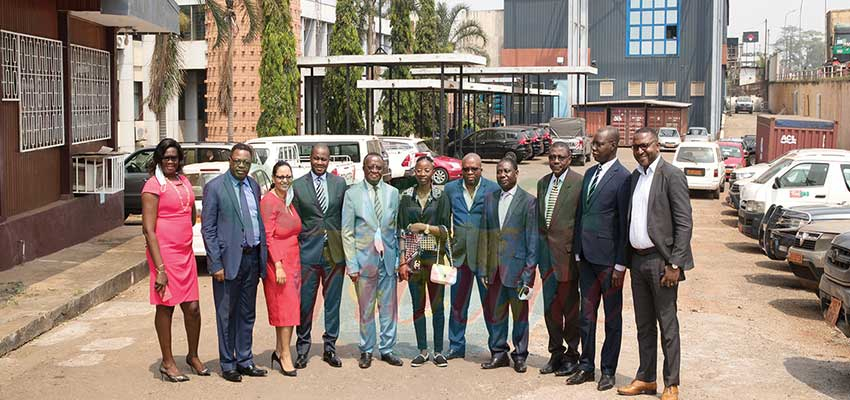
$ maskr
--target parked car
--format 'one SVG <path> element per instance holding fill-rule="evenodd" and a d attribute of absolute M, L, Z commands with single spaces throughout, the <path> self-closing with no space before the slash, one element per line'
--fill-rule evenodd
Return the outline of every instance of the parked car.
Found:
<path fill-rule="evenodd" d="M 273 137 L 268 137 L 251 139 L 246 142 L 252 146 L 257 154 L 260 161 L 266 168 L 266 172 L 271 174 L 273 166 L 279 161 L 283 160 L 289 163 L 293 170 L 293 177 L 296 179 L 306 174 L 311 170 L 309 157 L 302 157 L 300 153 L 300 149 L 298 145 L 289 141 L 292 136 L 277 136 Z M 328 172 L 343 177 L 349 185 L 354 183 L 356 174 L 360 166 L 356 164 L 346 155 L 331 155 L 328 167 Z"/>
<path fill-rule="evenodd" d="M 479 130 L 462 141 L 463 155 L 474 151 L 484 159 L 500 159 L 507 156 L 515 157 L 518 163 L 528 159 L 532 156 L 533 152 L 531 142 L 529 138 L 527 128 L 517 127 L 496 127 Z"/>
<path fill-rule="evenodd" d="M 748 165 L 754 164 L 756 159 L 756 137 L 755 133 L 750 135 L 746 135 L 742 136 L 742 137 L 746 152 L 746 156 L 748 159 Z"/>
<path fill-rule="evenodd" d="M 717 143 L 720 147 L 721 154 L 723 158 L 725 171 L 725 177 L 727 181 L 731 178 L 731 172 L 736 169 L 745 167 L 747 166 L 742 143 L 722 141 Z"/>
<path fill-rule="evenodd" d="M 725 178 L 723 160 L 720 152 L 720 148 L 717 143 L 689 142 L 685 142 L 678 147 L 674 156 L 672 164 L 683 171 L 687 179 L 689 189 L 696 190 L 711 191 L 714 199 L 720 199 L 720 193 L 724 190 Z"/>
<path fill-rule="evenodd" d="M 550 123 L 551 132 L 553 142 L 565 142 L 570 149 L 572 157 L 572 161 L 582 166 L 589 162 L 591 157 L 591 146 L 592 138 L 588 136 L 585 131 L 585 120 L 582 118 L 551 118 Z"/>
<path fill-rule="evenodd" d="M 381 141 L 392 159 L 392 152 L 399 152 L 404 155 L 404 159 L 400 163 L 401 167 L 406 167 L 404 171 L 406 176 L 408 170 L 414 166 L 415 160 L 422 156 L 426 155 L 432 157 L 435 169 L 433 180 L 435 184 L 443 185 L 452 180 L 459 179 L 462 175 L 461 160 L 454 158 L 435 154 L 422 139 L 414 138 L 387 137 L 381 137 Z"/>
<path fill-rule="evenodd" d="M 741 96 L 736 99 L 735 104 L 735 113 L 743 112 L 747 112 L 752 114 L 753 110 L 753 102 L 751 98 L 747 96 Z"/>
<path fill-rule="evenodd" d="M 313 144 L 323 143 L 329 146 L 331 161 L 329 167 L 338 165 L 342 162 L 350 161 L 355 164 L 352 181 L 357 182 L 364 178 L 362 170 L 362 159 L 369 153 L 381 154 L 385 162 L 385 168 L 383 172 L 383 181 L 390 182 L 392 175 L 392 170 L 389 164 L 389 155 L 384 149 L 378 137 L 369 135 L 302 135 L 298 136 L 289 136 L 281 137 L 281 140 L 298 145 L 300 159 L 308 163 Z M 247 142 L 251 143 L 259 139 L 252 139 Z M 345 172 L 340 170 L 341 175 Z"/>
<path fill-rule="evenodd" d="M 663 127 L 658 130 L 659 145 L 661 146 L 661 150 L 675 150 L 682 143 L 680 134 L 678 130 L 679 129 L 667 127 Z"/>
<path fill-rule="evenodd" d="M 536 126 L 524 125 L 513 125 L 507 127 L 515 127 L 527 129 L 526 130 L 533 151 L 533 155 L 528 159 L 532 159 L 537 156 L 544 154 L 543 132 L 542 128 Z"/>
<path fill-rule="evenodd" d="M 760 237 L 760 246 L 768 257 L 775 260 L 786 260 L 789 247 L 796 245 L 796 235 L 800 228 L 815 222 L 837 220 L 850 220 L 850 205 L 838 204 L 829 204 L 825 205 L 818 205 L 798 206 L 787 208 L 780 206 L 773 206 L 776 212 L 766 212 L 763 223 L 764 227 Z"/>
<path fill-rule="evenodd" d="M 850 233 L 842 233 L 834 238 L 825 257 L 824 272 L 820 279 L 818 292 L 822 311 L 826 317 L 829 309 L 833 307 L 837 313 L 836 326 L 845 336 L 850 337 L 850 320 L 847 316 L 850 312 Z"/>
<path fill-rule="evenodd" d="M 553 142 L 552 139 L 552 131 L 548 123 L 535 125 L 543 129 L 543 133 L 542 140 L 544 147 L 544 154 L 548 154 L 549 151 Z"/>
<path fill-rule="evenodd" d="M 203 188 L 206 183 L 229 170 L 229 162 L 211 162 L 209 163 L 198 163 L 184 167 L 183 173 L 191 183 L 193 191 L 195 195 L 195 206 L 197 210 L 196 222 L 193 227 L 193 239 L 192 246 L 196 257 L 206 257 L 206 252 L 201 231 L 201 215 L 203 208 Z M 255 179 L 260 187 L 261 191 L 261 197 L 269 191 L 272 185 L 272 180 L 261 164 L 252 164 L 248 174 Z"/>
<path fill-rule="evenodd" d="M 694 141 L 714 141 L 715 139 L 714 135 L 708 131 L 706 127 L 689 127 L 684 139 L 685 142 Z"/>
<path fill-rule="evenodd" d="M 141 214 L 141 191 L 145 183 L 150 176 L 147 171 L 147 166 L 152 158 L 155 147 L 146 147 L 135 151 L 125 157 L 124 208 L 125 217 L 131 214 Z M 231 148 L 234 144 L 222 143 L 187 142 L 181 144 L 184 154 L 184 165 L 189 165 L 201 162 L 212 162 L 229 161 Z M 259 159 L 255 153 L 254 163 L 260 164 Z"/>
<path fill-rule="evenodd" d="M 830 247 L 832 240 L 838 235 L 850 231 L 850 220 L 833 220 L 813 223 L 800 228 L 796 235 L 797 243 L 789 249 L 787 259 L 792 271 L 805 287 L 816 291 L 824 271 L 826 262 L 826 254 Z"/>

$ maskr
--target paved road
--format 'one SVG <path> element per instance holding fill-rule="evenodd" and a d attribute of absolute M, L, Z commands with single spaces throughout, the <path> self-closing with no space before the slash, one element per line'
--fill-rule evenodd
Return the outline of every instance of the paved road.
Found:
<path fill-rule="evenodd" d="M 416 353 L 408 291 L 400 290 L 399 343 L 396 349 L 407 361 L 401 369 L 377 362 L 366 372 L 356 367 L 357 326 L 354 319 L 354 293 L 348 281 L 344 289 L 343 326 L 339 345 L 344 367 L 336 370 L 321 362 L 315 351 L 308 368 L 295 379 L 275 374 L 233 385 L 216 376 L 192 378 L 191 382 L 178 385 L 158 381 L 159 353 L 153 327 L 153 309 L 148 303 L 148 281 L 144 281 L 108 302 L 63 325 L 0 360 L 0 398 L 58 398 L 123 399 L 152 398 L 186 399 L 203 398 L 405 398 L 424 399 L 458 397 L 477 399 L 562 399 L 567 398 L 600 399 L 616 398 L 615 392 L 597 393 L 593 384 L 567 388 L 561 378 L 539 375 L 537 369 L 546 362 L 546 336 L 540 295 L 533 300 L 530 371 L 522 376 L 509 369 L 482 371 L 477 365 L 487 358 L 485 333 L 478 303 L 472 305 L 473 317 L 467 361 L 452 361 L 445 370 L 429 365 L 414 369 L 406 363 Z M 760 253 L 755 243 L 734 230 L 735 215 L 718 201 L 694 193 L 694 249 L 697 265 L 680 288 L 679 314 L 682 334 L 682 394 L 687 399 L 847 399 L 850 392 L 850 341 L 822 322 L 815 295 L 802 289 L 784 263 L 770 261 Z M 618 384 L 628 383 L 638 365 L 631 293 L 627 281 L 623 347 L 617 378 Z M 201 357 L 218 373 L 214 315 L 209 276 L 201 276 L 203 323 Z M 268 367 L 274 336 L 267 324 L 264 301 L 260 295 L 254 345 L 259 366 Z M 520 165 L 521 186 L 533 189 L 535 179 L 548 171 L 541 158 Z M 175 354 L 184 354 L 186 343 L 179 311 L 175 315 Z M 635 165 L 628 149 L 620 149 L 619 157 L 630 169 Z M 484 165 L 491 177 L 496 163 Z M 321 318 L 315 329 L 321 333 Z"/>

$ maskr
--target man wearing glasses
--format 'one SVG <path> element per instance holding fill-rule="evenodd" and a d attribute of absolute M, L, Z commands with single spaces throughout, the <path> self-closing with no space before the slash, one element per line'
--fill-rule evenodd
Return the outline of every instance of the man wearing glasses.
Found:
<path fill-rule="evenodd" d="M 632 143 L 633 154 L 639 165 L 631 177 L 628 235 L 630 255 L 628 265 L 632 274 L 631 283 L 639 348 L 639 367 L 633 383 L 618 389 L 619 395 L 655 394 L 657 389 L 656 379 L 658 338 L 657 333 L 660 326 L 664 358 L 663 377 L 665 387 L 661 400 L 678 400 L 680 361 L 680 341 L 676 302 L 679 282 L 685 279 L 684 271 L 693 268 L 694 264 L 690 242 L 693 228 L 692 212 L 686 178 L 682 171 L 661 159 L 656 130 L 646 127 L 635 132 Z"/>
<path fill-rule="evenodd" d="M 457 282 L 451 287 L 451 313 L 449 321 L 449 338 L 450 346 L 447 359 L 461 358 L 465 357 L 466 344 L 465 335 L 469 305 L 473 281 L 477 281 L 479 299 L 483 305 L 487 287 L 484 283 L 485 271 L 478 259 L 477 248 L 484 203 L 484 199 L 488 194 L 501 190 L 495 182 L 482 177 L 481 157 L 474 153 L 469 153 L 462 159 L 462 169 L 463 179 L 450 182 L 445 187 L 445 192 L 449 199 L 452 211 L 453 225 L 453 240 L 452 247 L 453 261 L 458 270 Z M 485 319 L 489 337 L 491 327 Z"/>

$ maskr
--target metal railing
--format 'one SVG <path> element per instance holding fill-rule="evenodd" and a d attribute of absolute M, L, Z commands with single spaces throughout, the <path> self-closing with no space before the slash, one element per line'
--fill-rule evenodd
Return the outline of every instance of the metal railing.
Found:
<path fill-rule="evenodd" d="M 833 79 L 850 77 L 850 64 L 841 64 L 839 65 L 830 65 L 808 70 L 800 71 L 794 71 L 778 73 L 776 77 L 776 81 L 813 81 L 825 79 Z"/>

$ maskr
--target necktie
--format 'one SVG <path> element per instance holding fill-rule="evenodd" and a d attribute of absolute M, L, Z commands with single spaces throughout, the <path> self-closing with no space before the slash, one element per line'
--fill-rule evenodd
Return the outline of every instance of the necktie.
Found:
<path fill-rule="evenodd" d="M 322 177 L 317 177 L 315 180 L 315 188 L 318 201 L 321 209 L 322 209 L 323 213 L 327 213 L 328 206 L 327 205 L 327 199 L 322 183 Z"/>
<path fill-rule="evenodd" d="M 590 203 L 593 194 L 597 185 L 601 169 L 601 165 L 600 167 L 598 167 L 595 173 L 592 181 L 589 187 L 586 203 Z"/>
<path fill-rule="evenodd" d="M 549 227 L 551 220 L 556 201 L 559 193 L 559 189 L 561 181 L 557 177 L 551 189 L 547 199 L 545 214 L 545 218 L 546 226 Z"/>
<path fill-rule="evenodd" d="M 377 185 L 373 185 L 374 195 L 374 206 L 377 219 L 379 226 L 379 228 L 382 223 L 382 206 L 379 189 Z"/>
<path fill-rule="evenodd" d="M 243 239 L 247 246 L 254 246 L 255 242 L 253 227 L 253 222 L 248 204 L 248 201 L 245 192 L 246 181 L 239 182 L 240 203 L 242 216 L 244 222 L 243 229 Z"/>

